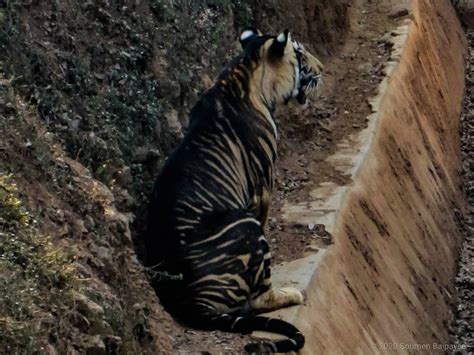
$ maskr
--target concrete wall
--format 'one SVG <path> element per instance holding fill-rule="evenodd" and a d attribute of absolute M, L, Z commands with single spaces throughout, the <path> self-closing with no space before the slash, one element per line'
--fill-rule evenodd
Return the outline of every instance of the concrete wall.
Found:
<path fill-rule="evenodd" d="M 456 222 L 456 210 L 463 211 L 465 201 L 461 191 L 458 126 L 464 85 L 465 39 L 449 0 L 415 0 L 412 4 L 412 19 L 407 28 L 407 37 L 402 34 L 403 46 L 399 61 L 390 72 L 388 79 L 381 88 L 375 120 L 375 134 L 355 175 L 353 184 L 346 193 L 334 227 L 335 244 L 327 249 L 323 259 L 307 290 L 306 306 L 299 307 L 293 321 L 306 335 L 307 343 L 302 353 L 370 353 L 383 351 L 383 343 L 393 343 L 387 347 L 402 347 L 429 346 L 429 352 L 435 351 L 433 343 L 449 343 L 447 324 L 451 318 L 450 304 L 452 300 L 457 256 L 461 238 Z"/>

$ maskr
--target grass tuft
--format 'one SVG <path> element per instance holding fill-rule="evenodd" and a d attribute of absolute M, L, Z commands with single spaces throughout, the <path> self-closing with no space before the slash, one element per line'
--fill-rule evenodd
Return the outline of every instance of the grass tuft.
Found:
<path fill-rule="evenodd" d="M 66 311 L 72 308 L 73 302 L 73 291 L 78 290 L 78 283 L 75 277 L 75 271 L 72 263 L 74 258 L 63 250 L 54 245 L 51 239 L 38 233 L 35 220 L 25 208 L 19 196 L 18 189 L 11 175 L 0 173 L 0 345 L 0 353 L 26 353 L 41 352 L 50 341 L 60 337 L 64 326 L 67 322 Z"/>

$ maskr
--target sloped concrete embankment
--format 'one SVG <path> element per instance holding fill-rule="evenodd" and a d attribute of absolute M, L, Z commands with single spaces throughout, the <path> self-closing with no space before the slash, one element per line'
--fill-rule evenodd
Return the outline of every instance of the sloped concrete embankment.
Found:
<path fill-rule="evenodd" d="M 281 279 L 295 278 L 301 281 L 298 286 L 305 289 L 307 300 L 304 306 L 294 307 L 276 314 L 290 320 L 302 330 L 307 340 L 303 353 L 309 354 L 390 352 L 397 349 L 405 352 L 424 349 L 433 352 L 449 344 L 448 325 L 451 318 L 456 263 L 462 238 L 457 221 L 466 206 L 461 189 L 461 167 L 458 128 L 464 85 L 465 39 L 451 4 L 446 0 L 426 1 L 412 1 L 410 19 L 394 33 L 393 61 L 386 66 L 387 77 L 381 85 L 379 95 L 372 102 L 374 113 L 369 119 L 369 127 L 356 138 L 352 153 L 344 152 L 332 159 L 333 164 L 348 161 L 348 171 L 352 176 L 352 184 L 330 196 L 340 195 L 339 206 L 331 206 L 336 212 L 333 218 L 323 217 L 325 222 L 332 221 L 330 228 L 336 243 L 317 254 L 282 267 L 278 273 Z"/>

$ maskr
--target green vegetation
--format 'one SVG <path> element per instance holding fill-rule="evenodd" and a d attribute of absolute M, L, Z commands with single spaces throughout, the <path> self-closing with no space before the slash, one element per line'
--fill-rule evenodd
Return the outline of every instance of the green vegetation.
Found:
<path fill-rule="evenodd" d="M 72 265 L 73 258 L 53 244 L 49 237 L 38 234 L 36 222 L 24 207 L 19 197 L 17 187 L 13 180 L 12 176 L 0 173 L 0 343 L 7 348 L 0 348 L 0 353 L 31 353 L 37 351 L 41 351 L 49 340 L 57 338 L 62 333 L 62 328 L 67 321 L 64 310 L 72 308 L 73 291 L 78 289 L 74 269 Z"/>

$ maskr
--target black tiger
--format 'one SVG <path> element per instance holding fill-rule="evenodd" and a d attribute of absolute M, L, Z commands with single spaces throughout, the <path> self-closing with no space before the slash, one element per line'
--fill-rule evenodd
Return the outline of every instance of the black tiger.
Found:
<path fill-rule="evenodd" d="M 292 325 L 284 321 L 256 315 L 261 312 L 303 303 L 301 291 L 292 288 L 272 289 L 270 274 L 270 252 L 264 233 L 264 226 L 267 218 L 276 156 L 277 129 L 272 114 L 276 105 L 295 98 L 301 103 L 305 102 L 306 94 L 318 85 L 323 67 L 319 60 L 306 51 L 298 42 L 292 40 L 287 30 L 277 36 L 263 35 L 251 27 L 240 35 L 243 52 L 233 59 L 217 78 L 212 87 L 203 94 L 190 112 L 190 124 L 184 139 L 167 161 L 157 179 L 150 206 L 148 231 L 145 244 L 147 253 L 146 266 L 164 277 L 155 277 L 152 282 L 163 305 L 180 321 L 197 328 L 247 333 L 258 329 L 286 335 L 286 339 L 273 342 L 250 343 L 244 348 L 249 352 L 286 352 L 300 349 L 304 344 L 304 336 Z"/>

